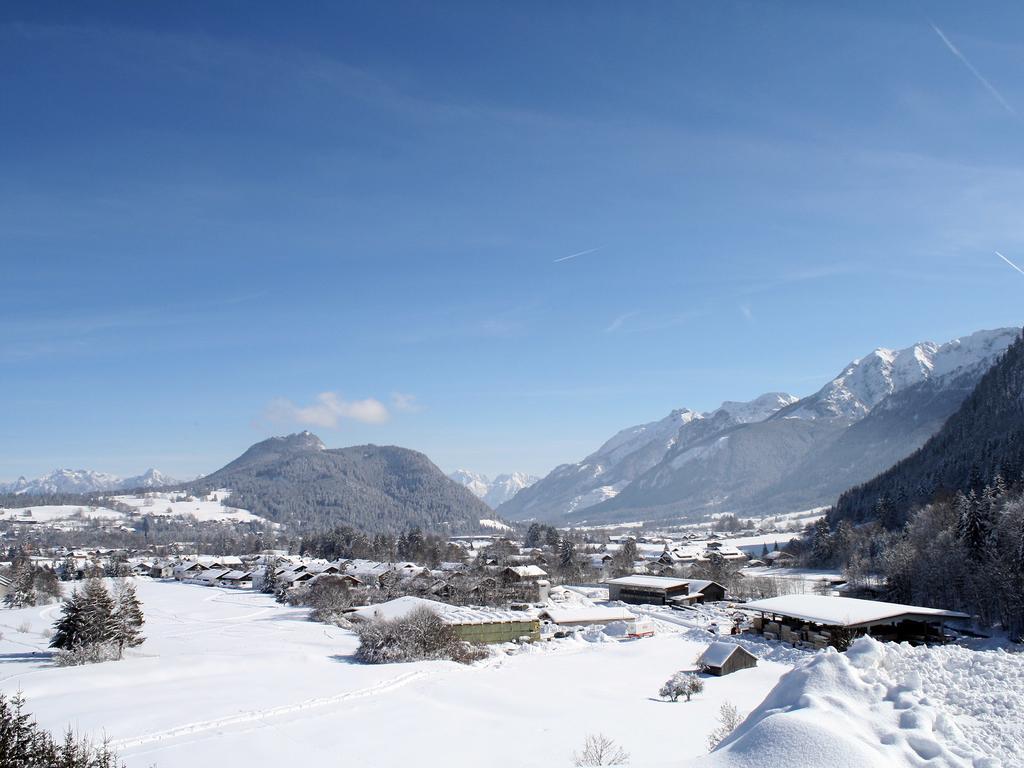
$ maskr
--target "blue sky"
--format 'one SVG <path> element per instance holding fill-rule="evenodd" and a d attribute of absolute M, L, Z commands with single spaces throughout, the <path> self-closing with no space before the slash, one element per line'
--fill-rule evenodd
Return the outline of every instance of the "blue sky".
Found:
<path fill-rule="evenodd" d="M 992 252 L 1024 263 L 1024 8 L 1018 4 L 769 3 L 303 4 L 301 13 L 277 3 L 61 4 L 7 3 L 0 11 L 0 403 L 0 480 L 72 466 L 129 474 L 153 465 L 181 477 L 214 470 L 265 436 L 310 428 L 332 446 L 370 442 L 422 449 L 444 469 L 544 472 L 579 458 L 620 427 L 658 418 L 676 406 L 704 409 L 771 390 L 810 394 L 848 362 L 878 346 L 898 347 L 1021 322 L 1023 279 Z"/>

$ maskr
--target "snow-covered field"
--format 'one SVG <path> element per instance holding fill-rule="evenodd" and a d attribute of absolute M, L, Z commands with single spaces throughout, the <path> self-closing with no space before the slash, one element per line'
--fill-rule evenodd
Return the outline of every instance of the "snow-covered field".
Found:
<path fill-rule="evenodd" d="M 741 641 L 761 658 L 757 668 L 722 678 L 705 677 L 705 691 L 691 702 L 666 703 L 655 695 L 662 682 L 677 670 L 690 668 L 709 640 L 700 611 L 644 610 L 660 627 L 657 637 L 636 641 L 566 639 L 530 647 L 469 667 L 447 662 L 370 666 L 354 663 L 355 637 L 344 630 L 306 621 L 306 610 L 282 607 L 260 594 L 140 579 L 137 586 L 146 611 L 146 643 L 120 662 L 61 669 L 49 664 L 46 638 L 58 607 L 0 611 L 0 690 L 24 690 L 29 708 L 43 725 L 59 732 L 69 724 L 83 733 L 108 736 L 131 768 L 234 764 L 258 767 L 287 764 L 448 765 L 569 766 L 587 734 L 603 733 L 631 752 L 633 766 L 713 765 L 732 768 L 812 765 L 847 766 L 1012 766 L 1024 764 L 1024 722 L 1017 714 L 1024 690 L 1024 664 L 1018 655 L 960 648 L 922 649 L 880 645 L 869 640 L 855 654 L 813 654 L 757 639 Z M 706 740 L 726 699 L 751 716 L 725 748 L 706 757 Z"/>
<path fill-rule="evenodd" d="M 156 492 L 149 492 L 141 496 L 130 495 L 112 496 L 113 500 L 137 509 L 142 514 L 172 516 L 193 516 L 201 522 L 228 521 L 242 522 L 263 521 L 262 518 L 246 510 L 225 506 L 222 502 L 230 496 L 230 490 L 220 490 L 212 493 L 206 498 L 189 501 L 173 501 L 179 494 Z"/>
<path fill-rule="evenodd" d="M 588 733 L 603 733 L 621 743 L 633 755 L 633 765 L 668 766 L 706 752 L 706 735 L 714 728 L 720 704 L 727 699 L 750 712 L 789 667 L 770 662 L 724 679 L 708 679 L 704 694 L 689 703 L 667 703 L 657 698 L 657 689 L 673 672 L 690 667 L 706 645 L 706 634 L 669 631 L 648 640 L 617 642 L 558 641 L 512 656 L 500 655 L 475 668 L 442 661 L 372 667 L 352 662 L 355 636 L 342 630 L 306 621 L 306 610 L 281 607 L 264 595 L 140 579 L 137 586 L 146 611 L 146 643 L 118 662 L 75 668 L 54 668 L 47 661 L 45 637 L 58 607 L 0 611 L 0 688 L 9 693 L 22 688 L 39 722 L 59 732 L 69 724 L 84 733 L 108 734 L 131 768 L 226 764 L 276 766 L 293 763 L 337 765 L 342 755 L 346 763 L 371 765 L 434 764 L 476 767 L 485 755 L 494 765 L 567 766 Z M 30 624 L 28 634 L 16 630 L 24 621 Z M 664 740 L 649 737 L 664 732 Z"/>
<path fill-rule="evenodd" d="M 45 524 L 63 520 L 90 518 L 110 520 L 120 520 L 125 516 L 121 513 L 102 506 L 97 507 L 77 505 L 42 505 L 17 508 L 10 508 L 0 509 L 0 520 L 25 522 L 32 521 L 36 523 Z"/>
<path fill-rule="evenodd" d="M 211 493 L 206 499 L 189 501 L 174 501 L 180 494 L 154 491 L 139 495 L 119 495 L 109 497 L 110 501 L 126 505 L 136 510 L 138 514 L 169 517 L 193 516 L 201 522 L 215 522 L 228 521 L 239 522 L 266 521 L 249 511 L 224 505 L 222 501 L 230 496 L 230 491 L 221 490 Z M 7 509 L 0 509 L 0 520 L 48 524 L 76 519 L 91 518 L 115 521 L 128 519 L 122 512 L 102 506 L 62 505 L 42 505 Z"/>

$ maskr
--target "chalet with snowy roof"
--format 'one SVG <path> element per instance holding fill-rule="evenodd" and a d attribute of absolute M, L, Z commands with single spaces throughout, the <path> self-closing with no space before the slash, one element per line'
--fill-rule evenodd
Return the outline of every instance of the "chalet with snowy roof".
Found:
<path fill-rule="evenodd" d="M 253 578 L 254 574 L 250 571 L 238 570 L 232 570 L 222 576 L 219 581 L 221 586 L 237 589 L 251 589 L 253 585 Z"/>
<path fill-rule="evenodd" d="M 945 622 L 969 619 L 967 614 L 947 610 L 854 598 L 817 595 L 789 595 L 748 602 L 741 608 L 753 612 L 752 629 L 768 638 L 792 644 L 797 647 L 820 648 L 831 645 L 843 650 L 853 637 L 868 634 L 877 639 L 917 644 L 945 641 Z"/>
<path fill-rule="evenodd" d="M 718 676 L 730 674 L 739 670 L 756 667 L 757 657 L 736 643 L 724 641 L 716 641 L 707 648 L 698 660 L 698 664 L 703 672 Z"/>

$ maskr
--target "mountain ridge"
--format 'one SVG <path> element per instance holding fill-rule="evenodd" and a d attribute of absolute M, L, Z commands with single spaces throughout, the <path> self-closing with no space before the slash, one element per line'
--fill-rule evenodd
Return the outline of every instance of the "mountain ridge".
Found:
<path fill-rule="evenodd" d="M 579 504 L 564 491 L 604 448 L 624 434 L 643 433 L 657 422 L 623 430 L 581 462 L 561 466 L 497 511 L 508 519 L 541 519 L 564 523 L 626 522 L 641 519 L 686 519 L 716 512 L 792 511 L 831 504 L 843 490 L 874 475 L 921 446 L 956 409 L 990 365 L 1020 332 L 1016 328 L 979 331 L 941 344 L 923 341 L 898 351 L 881 348 L 851 362 L 816 392 L 799 399 L 781 395 L 761 411 L 751 405 L 744 413 L 746 420 L 730 415 L 726 402 L 718 410 L 692 415 L 658 451 L 647 444 L 646 466 L 635 462 L 633 475 L 601 468 L 596 477 L 619 479 L 617 487 L 591 483 L 591 497 Z"/>
<path fill-rule="evenodd" d="M 345 525 L 371 533 L 383 532 L 400 533 L 417 526 L 432 531 L 475 532 L 480 530 L 480 520 L 494 518 L 493 511 L 467 489 L 450 479 L 421 452 L 397 446 L 361 445 L 330 449 L 310 431 L 270 438 L 250 446 L 241 456 L 214 472 L 184 486 L 194 491 L 207 492 L 220 488 L 232 489 L 231 504 L 273 521 L 287 524 L 298 531 L 315 531 Z"/>
<path fill-rule="evenodd" d="M 85 494 L 99 492 L 168 487 L 178 485 L 180 481 L 167 476 L 152 467 L 139 475 L 123 478 L 116 475 L 91 470 L 59 468 L 48 474 L 31 480 L 24 477 L 10 483 L 0 484 L 0 493 L 32 496 L 54 494 Z"/>

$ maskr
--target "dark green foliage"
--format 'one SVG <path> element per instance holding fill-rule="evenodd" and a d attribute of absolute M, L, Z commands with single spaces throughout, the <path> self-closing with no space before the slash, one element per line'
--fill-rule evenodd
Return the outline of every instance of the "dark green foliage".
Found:
<path fill-rule="evenodd" d="M 389 534 L 380 533 L 371 538 L 362 532 L 346 525 L 342 525 L 323 532 L 306 534 L 301 540 L 300 554 L 330 560 L 363 558 L 383 561 L 406 560 L 436 568 L 440 562 L 464 562 L 466 553 L 461 547 L 449 543 L 447 538 L 423 532 L 418 526 L 397 537 Z"/>
<path fill-rule="evenodd" d="M 55 740 L 51 734 L 39 727 L 36 723 L 24 710 L 25 700 L 19 692 L 9 697 L 0 691 L 0 766 L 7 768 L 123 768 L 122 764 L 106 742 L 97 747 L 78 738 L 69 729 L 60 741 Z"/>
<path fill-rule="evenodd" d="M 58 663 L 76 664 L 120 658 L 125 648 L 138 646 L 145 640 L 140 632 L 145 620 L 133 584 L 126 582 L 118 587 L 116 599 L 112 597 L 100 579 L 89 579 L 81 591 L 75 590 L 62 606 L 61 616 L 56 621 L 50 646 L 65 654 L 58 657 Z"/>

